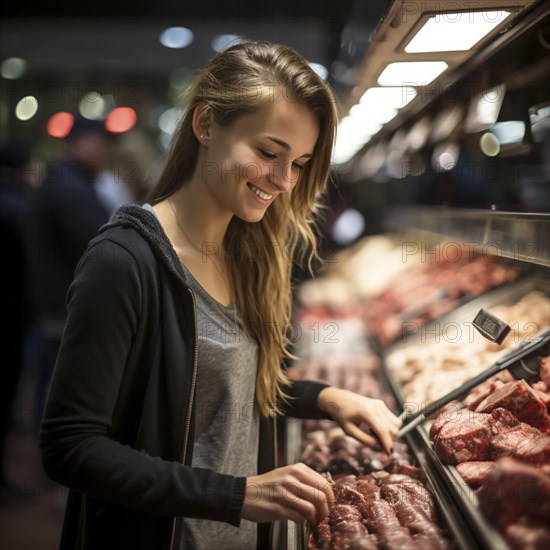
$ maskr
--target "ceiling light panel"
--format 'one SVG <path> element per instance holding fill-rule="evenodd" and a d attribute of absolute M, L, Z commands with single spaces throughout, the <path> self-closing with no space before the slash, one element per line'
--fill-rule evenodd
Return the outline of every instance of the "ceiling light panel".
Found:
<path fill-rule="evenodd" d="M 511 12 L 503 10 L 488 10 L 486 11 L 473 11 L 437 14 L 429 17 L 425 23 L 403 50 L 407 53 L 439 52 L 450 51 L 465 51 L 470 49 L 484 37 L 490 33 L 500 25 L 510 16 Z"/>
<path fill-rule="evenodd" d="M 420 62 L 398 62 L 387 65 L 378 78 L 378 85 L 383 86 L 423 86 L 428 84 L 434 80 L 447 69 L 448 64 L 442 61 L 424 61 Z"/>

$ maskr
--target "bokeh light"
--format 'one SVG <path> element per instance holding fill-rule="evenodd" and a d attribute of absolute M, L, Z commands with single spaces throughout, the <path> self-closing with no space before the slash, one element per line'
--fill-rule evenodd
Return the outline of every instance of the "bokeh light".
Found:
<path fill-rule="evenodd" d="M 74 117 L 71 113 L 67 112 L 58 112 L 50 117 L 47 126 L 47 133 L 51 136 L 57 138 L 64 138 L 68 135 L 72 128 L 74 121 Z"/>
<path fill-rule="evenodd" d="M 118 107 L 112 111 L 108 116 L 105 125 L 107 130 L 113 133 L 122 133 L 128 131 L 136 124 L 137 116 L 135 110 L 129 107 Z"/>

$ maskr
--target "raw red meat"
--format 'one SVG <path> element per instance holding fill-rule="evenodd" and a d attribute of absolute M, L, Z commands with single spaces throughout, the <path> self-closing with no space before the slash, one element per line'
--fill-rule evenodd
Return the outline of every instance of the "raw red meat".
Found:
<path fill-rule="evenodd" d="M 393 473 L 396 474 L 402 474 L 414 479 L 420 479 L 420 469 L 414 466 L 409 465 L 405 464 L 401 464 L 394 468 Z"/>
<path fill-rule="evenodd" d="M 493 433 L 496 434 L 516 427 L 520 425 L 520 421 L 508 410 L 503 408 L 497 408 L 491 411 L 491 416 L 493 420 Z"/>
<path fill-rule="evenodd" d="M 537 468 L 522 463 L 510 458 L 506 458 L 499 461 L 493 473 L 488 477 L 486 482 L 477 492 L 481 510 L 492 523 L 502 532 L 514 548 L 525 548 L 529 546 L 517 545 L 517 538 L 521 536 L 522 528 L 510 527 L 520 525 L 538 532 L 539 528 L 548 529 L 548 519 L 550 515 L 550 479 Z M 524 531 L 523 545 L 527 542 L 527 537 Z M 540 538 L 535 534 L 534 539 Z M 536 545 L 529 548 L 537 548 Z"/>
<path fill-rule="evenodd" d="M 545 384 L 548 389 L 550 389 L 550 356 L 546 356 L 541 359 L 540 364 L 540 378 Z"/>
<path fill-rule="evenodd" d="M 532 389 L 525 380 L 519 380 L 517 381 L 508 383 L 490 395 L 480 403 L 476 409 L 476 412 L 483 413 L 490 413 L 493 409 L 501 407 L 507 409 L 513 413 L 519 420 L 537 428 L 544 432 L 550 432 L 550 418 L 544 404 L 536 395 Z"/>
<path fill-rule="evenodd" d="M 534 527 L 526 525 L 514 524 L 509 526 L 505 533 L 505 538 L 514 550 L 548 550 L 550 547 L 550 529 L 543 527 Z"/>
<path fill-rule="evenodd" d="M 504 430 L 494 436 L 491 441 L 489 453 L 492 460 L 496 460 L 504 457 L 511 456 L 520 449 L 522 445 L 530 440 L 535 440 L 543 437 L 543 434 L 535 428 L 524 423 L 520 423 L 518 426 Z"/>
<path fill-rule="evenodd" d="M 436 519 L 435 509 L 431 495 L 424 487 L 418 484 L 408 483 L 402 483 L 400 484 L 385 484 L 381 489 L 381 497 L 391 503 L 402 526 L 410 528 L 410 524 L 417 523 L 430 522 L 435 523 Z"/>
<path fill-rule="evenodd" d="M 471 410 L 475 410 L 478 405 L 487 397 L 499 389 L 504 386 L 504 382 L 497 378 L 493 377 L 480 384 L 470 392 L 465 400 L 466 407 Z"/>
<path fill-rule="evenodd" d="M 493 418 L 488 414 L 473 413 L 468 410 L 467 414 L 462 414 L 457 422 L 449 421 L 443 426 L 435 439 L 435 449 L 442 461 L 448 464 L 457 464 L 463 462 L 484 460 L 489 457 L 489 451 L 492 432 Z"/>
<path fill-rule="evenodd" d="M 512 456 L 517 459 L 533 465 L 538 466 L 546 464 L 550 464 L 550 436 L 544 436 L 533 440 L 526 440 L 522 442 Z"/>
<path fill-rule="evenodd" d="M 495 462 L 489 461 L 471 461 L 461 463 L 456 466 L 457 471 L 467 484 L 475 486 L 483 484 L 488 476 L 492 473 L 496 465 Z"/>

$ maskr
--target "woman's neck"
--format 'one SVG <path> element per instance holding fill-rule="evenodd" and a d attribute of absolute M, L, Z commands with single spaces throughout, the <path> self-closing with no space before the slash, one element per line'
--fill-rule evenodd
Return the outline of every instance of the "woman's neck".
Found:
<path fill-rule="evenodd" d="M 224 209 L 212 194 L 205 183 L 194 178 L 189 182 L 183 185 L 168 199 L 177 217 L 177 221 L 192 244 L 209 254 L 213 253 L 220 256 L 223 251 L 223 240 L 229 224 L 233 215 L 230 211 Z"/>

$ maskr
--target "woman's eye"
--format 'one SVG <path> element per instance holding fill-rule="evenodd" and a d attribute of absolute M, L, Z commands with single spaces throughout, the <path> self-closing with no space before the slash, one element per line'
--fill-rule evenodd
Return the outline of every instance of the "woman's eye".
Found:
<path fill-rule="evenodd" d="M 261 149 L 258 149 L 259 151 L 262 155 L 263 156 L 268 159 L 275 159 L 276 157 L 276 155 L 274 154 Z"/>
<path fill-rule="evenodd" d="M 293 167 L 298 170 L 301 171 L 302 171 L 306 168 L 304 166 L 297 163 L 293 163 Z"/>

